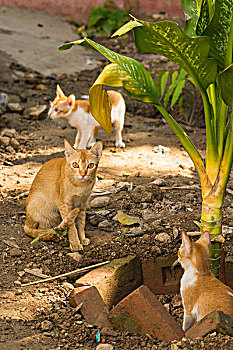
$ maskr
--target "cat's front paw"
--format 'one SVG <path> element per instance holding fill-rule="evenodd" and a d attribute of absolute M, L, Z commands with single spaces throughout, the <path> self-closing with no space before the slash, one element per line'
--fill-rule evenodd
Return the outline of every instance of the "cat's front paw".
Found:
<path fill-rule="evenodd" d="M 70 248 L 72 252 L 83 250 L 83 245 L 81 243 L 73 244 L 70 243 Z"/>
<path fill-rule="evenodd" d="M 123 142 L 116 142 L 115 146 L 118 148 L 125 148 L 125 143 Z"/>
<path fill-rule="evenodd" d="M 90 244 L 90 240 L 88 238 L 84 238 L 82 242 L 83 245 L 89 245 Z"/>

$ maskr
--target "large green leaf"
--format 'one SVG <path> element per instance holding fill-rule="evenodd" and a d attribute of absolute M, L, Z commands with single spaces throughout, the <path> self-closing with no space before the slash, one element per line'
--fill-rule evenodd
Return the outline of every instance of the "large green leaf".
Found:
<path fill-rule="evenodd" d="M 233 64 L 232 64 L 223 71 L 219 76 L 219 84 L 221 88 L 222 94 L 223 99 L 226 105 L 232 108 L 233 108 Z"/>
<path fill-rule="evenodd" d="M 60 47 L 58 51 L 68 49 L 74 45 L 74 44 L 83 46 L 97 51 L 104 55 L 109 61 L 114 62 L 111 64 L 106 66 L 90 90 L 90 99 L 91 111 L 96 120 L 99 122 L 108 134 L 111 132 L 110 117 L 110 110 L 105 105 L 108 100 L 106 93 L 99 85 L 103 85 L 103 84 L 114 87 L 123 87 L 126 92 L 130 97 L 142 102 L 150 103 L 156 105 L 160 105 L 160 102 L 158 98 L 156 88 L 153 79 L 142 64 L 135 60 L 126 56 L 122 56 L 98 44 L 88 38 L 65 44 Z"/>
<path fill-rule="evenodd" d="M 212 20 L 208 26 L 202 34 L 209 36 L 211 40 L 210 55 L 212 57 L 217 61 L 220 68 L 224 69 L 232 63 L 232 47 L 233 25 L 233 0 L 216 0 L 215 7 L 215 12 Z"/>
<path fill-rule="evenodd" d="M 185 19 L 184 32 L 190 37 L 195 37 L 196 35 L 196 27 L 198 19 L 198 4 L 196 0 L 180 0 L 181 4 L 182 7 L 185 14 Z"/>
<path fill-rule="evenodd" d="M 210 39 L 207 37 L 190 38 L 182 32 L 180 28 L 176 23 L 167 21 L 155 23 L 146 22 L 136 20 L 138 21 L 129 22 L 129 30 L 133 27 L 135 35 L 135 41 L 139 51 L 144 53 L 148 52 L 152 52 L 164 55 L 166 57 L 177 64 L 188 72 L 193 78 L 197 87 L 201 91 L 205 90 L 209 85 L 215 81 L 217 72 L 216 64 L 214 60 L 209 60 L 208 56 L 210 45 Z M 123 32 L 127 32 L 127 24 L 125 24 Z M 121 33 L 121 29 L 114 34 Z"/>

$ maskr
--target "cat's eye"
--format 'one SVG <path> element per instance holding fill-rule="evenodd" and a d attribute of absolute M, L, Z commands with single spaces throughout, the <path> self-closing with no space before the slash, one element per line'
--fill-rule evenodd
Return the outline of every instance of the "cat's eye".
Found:
<path fill-rule="evenodd" d="M 93 169 L 95 165 L 94 163 L 89 163 L 88 165 L 88 169 Z"/>
<path fill-rule="evenodd" d="M 73 168 L 79 168 L 79 164 L 77 162 L 73 162 L 72 165 Z"/>

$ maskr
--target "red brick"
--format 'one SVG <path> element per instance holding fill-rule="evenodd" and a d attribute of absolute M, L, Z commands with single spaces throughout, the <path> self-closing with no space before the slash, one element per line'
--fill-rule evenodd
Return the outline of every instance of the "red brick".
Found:
<path fill-rule="evenodd" d="M 109 310 L 95 286 L 83 286 L 81 287 L 75 288 L 71 291 L 70 296 L 70 303 L 74 308 L 82 303 L 80 310 L 83 316 L 88 323 L 102 327 L 113 327 L 107 317 Z"/>
<path fill-rule="evenodd" d="M 143 284 L 147 286 L 154 294 L 175 294 L 179 293 L 180 289 L 180 280 L 183 274 L 182 266 L 178 265 L 171 269 L 173 263 L 177 260 L 177 256 L 175 254 L 174 256 L 164 257 L 159 257 L 154 261 L 147 261 L 143 260 L 142 264 Z"/>
<path fill-rule="evenodd" d="M 113 325 L 120 331 L 127 331 L 140 334 L 142 335 L 149 334 L 158 338 L 158 339 L 166 341 L 179 340 L 185 335 L 181 328 L 156 297 L 146 286 L 143 285 L 133 292 L 124 299 L 111 310 L 108 316 Z"/>
<path fill-rule="evenodd" d="M 233 336 L 233 319 L 228 315 L 221 311 L 213 311 L 198 322 L 188 330 L 185 334 L 186 337 L 191 338 L 193 339 L 198 337 L 202 337 L 208 334 L 208 333 L 215 332 L 226 334 Z"/>
<path fill-rule="evenodd" d="M 128 256 L 120 259 L 116 259 L 112 261 L 108 264 L 91 271 L 79 279 L 75 282 L 75 286 L 90 285 L 95 286 L 98 290 L 104 301 L 109 308 L 116 304 L 127 295 L 137 288 L 142 284 L 142 279 L 141 264 L 139 260 L 133 255 Z"/>

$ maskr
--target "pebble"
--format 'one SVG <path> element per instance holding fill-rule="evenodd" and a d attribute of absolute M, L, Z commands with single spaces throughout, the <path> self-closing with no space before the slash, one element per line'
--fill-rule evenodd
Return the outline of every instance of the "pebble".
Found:
<path fill-rule="evenodd" d="M 94 208 L 103 207 L 107 206 L 109 204 L 110 198 L 106 196 L 101 196 L 103 197 L 97 197 L 91 201 L 90 206 Z"/>
<path fill-rule="evenodd" d="M 98 227 L 102 228 L 109 227 L 109 221 L 107 220 L 105 220 L 101 222 L 98 224 Z"/>
<path fill-rule="evenodd" d="M 118 336 L 118 332 L 117 332 L 113 329 L 105 327 L 103 329 L 102 327 L 101 334 L 103 336 L 109 336 L 116 337 Z"/>
<path fill-rule="evenodd" d="M 8 105 L 7 105 L 9 110 L 13 112 L 17 112 L 20 113 L 24 110 L 24 106 L 23 106 L 18 103 L 8 103 Z"/>
<path fill-rule="evenodd" d="M 67 254 L 70 258 L 79 263 L 82 259 L 82 255 L 77 252 L 72 252 Z"/>
<path fill-rule="evenodd" d="M 48 321 L 49 320 L 45 320 L 41 323 L 41 327 L 42 331 L 48 331 L 52 329 L 53 327 L 53 326 L 52 322 Z"/>
<path fill-rule="evenodd" d="M 169 234 L 165 233 L 159 233 L 161 234 L 157 234 L 155 237 L 155 240 L 157 240 L 163 243 L 169 243 L 171 242 L 171 238 L 170 238 Z"/>
<path fill-rule="evenodd" d="M 114 349 L 112 345 L 110 344 L 99 344 L 96 348 L 96 350 L 113 350 Z"/>
<path fill-rule="evenodd" d="M 11 248 L 9 252 L 11 257 L 18 257 L 22 255 L 22 251 L 20 249 L 16 248 Z"/>
<path fill-rule="evenodd" d="M 48 107 L 45 105 L 39 105 L 41 106 L 31 107 L 28 111 L 29 116 L 30 116 L 35 119 L 39 119 L 39 118 L 46 109 Z"/>
<path fill-rule="evenodd" d="M 130 230 L 130 234 L 137 236 L 137 235 L 141 235 L 143 231 L 141 227 L 139 225 L 138 227 L 134 227 L 131 229 Z"/>
<path fill-rule="evenodd" d="M 9 146 L 10 142 L 10 138 L 6 136 L 0 136 L 0 145 L 4 146 L 5 147 Z"/>
<path fill-rule="evenodd" d="M 143 210 L 142 215 L 143 220 L 147 223 L 149 223 L 155 220 L 157 216 L 157 214 L 155 212 L 148 208 L 148 209 Z"/>
<path fill-rule="evenodd" d="M 12 146 L 12 147 L 17 149 L 20 145 L 19 141 L 17 139 L 13 138 L 11 138 L 10 141 L 10 146 Z"/>

